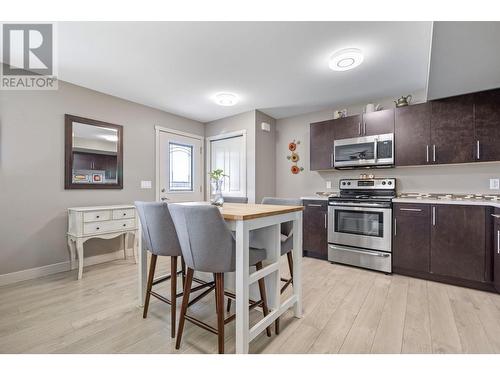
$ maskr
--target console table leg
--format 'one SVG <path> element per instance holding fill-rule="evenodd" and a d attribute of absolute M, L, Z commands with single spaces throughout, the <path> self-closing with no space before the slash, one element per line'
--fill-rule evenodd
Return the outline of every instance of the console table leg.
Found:
<path fill-rule="evenodd" d="M 77 239 L 76 242 L 76 246 L 78 257 L 79 262 L 78 263 L 78 280 L 80 280 L 82 278 L 83 272 L 84 254 L 83 247 L 83 240 L 81 239 Z"/>

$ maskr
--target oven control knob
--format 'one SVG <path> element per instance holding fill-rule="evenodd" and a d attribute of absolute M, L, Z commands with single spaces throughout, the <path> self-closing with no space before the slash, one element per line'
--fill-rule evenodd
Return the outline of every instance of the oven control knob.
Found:
<path fill-rule="evenodd" d="M 392 185 L 392 181 L 388 181 L 388 185 Z"/>
<path fill-rule="evenodd" d="M 345 180 L 343 183 L 342 181 L 342 185 L 346 185 L 346 184 Z"/>
<path fill-rule="evenodd" d="M 386 181 L 382 181 L 382 185 L 385 185 L 386 183 Z"/>
<path fill-rule="evenodd" d="M 347 185 L 351 185 L 351 182 L 347 182 Z"/>

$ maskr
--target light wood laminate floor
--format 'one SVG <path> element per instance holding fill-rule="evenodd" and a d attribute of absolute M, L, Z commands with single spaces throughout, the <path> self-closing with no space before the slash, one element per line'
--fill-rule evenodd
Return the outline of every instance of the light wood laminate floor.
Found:
<path fill-rule="evenodd" d="M 303 268 L 304 317 L 296 320 L 290 310 L 281 320 L 281 333 L 268 338 L 264 332 L 249 345 L 251 353 L 500 353 L 500 295 L 463 288 L 396 275 L 388 276 L 383 274 L 329 263 L 304 257 Z M 137 266 L 131 261 L 116 261 L 85 268 L 84 278 L 77 282 L 75 272 L 62 273 L 0 288 L 0 353 L 217 353 L 217 336 L 187 322 L 180 351 L 176 351 L 170 335 L 170 306 L 152 298 L 148 319 L 142 319 L 142 311 L 137 305 Z M 213 293 L 191 308 L 192 313 L 215 325 L 215 308 Z M 234 352 L 234 321 L 226 327 L 226 352 Z M 156 285 L 156 290 L 169 295 L 169 283 Z M 168 261 L 162 258 L 160 262 L 160 272 L 169 270 Z M 261 313 L 255 310 L 251 315 L 253 321 L 261 319 Z"/>

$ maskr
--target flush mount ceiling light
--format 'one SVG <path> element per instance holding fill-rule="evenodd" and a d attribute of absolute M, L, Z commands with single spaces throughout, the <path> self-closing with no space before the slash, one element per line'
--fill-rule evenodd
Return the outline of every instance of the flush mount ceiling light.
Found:
<path fill-rule="evenodd" d="M 214 100 L 216 104 L 223 106 L 231 106 L 236 105 L 239 99 L 237 95 L 233 93 L 225 92 L 221 92 L 214 95 Z"/>
<path fill-rule="evenodd" d="M 349 49 L 344 49 L 334 52 L 330 57 L 329 61 L 329 65 L 330 69 L 337 71 L 344 71 L 352 69 L 360 65 L 363 61 L 364 57 L 361 50 L 354 48 L 347 48 Z"/>

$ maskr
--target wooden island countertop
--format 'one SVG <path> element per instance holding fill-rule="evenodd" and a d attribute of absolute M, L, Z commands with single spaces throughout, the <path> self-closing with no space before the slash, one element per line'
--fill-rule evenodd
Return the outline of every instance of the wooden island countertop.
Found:
<path fill-rule="evenodd" d="M 225 220 L 247 220 L 270 216 L 299 211 L 303 211 L 304 207 L 300 206 L 271 205 L 267 204 L 255 204 L 233 203 L 224 203 L 223 207 L 220 208 L 222 214 Z"/>

